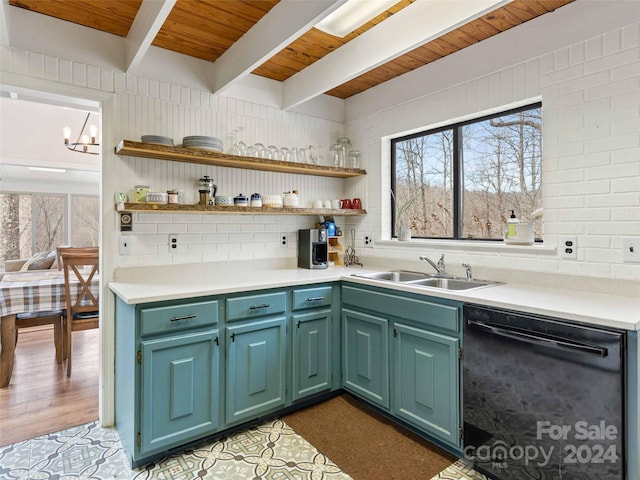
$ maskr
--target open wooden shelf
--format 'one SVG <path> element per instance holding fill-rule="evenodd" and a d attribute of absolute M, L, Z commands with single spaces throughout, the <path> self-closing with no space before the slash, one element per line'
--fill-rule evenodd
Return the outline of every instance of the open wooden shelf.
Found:
<path fill-rule="evenodd" d="M 343 178 L 347 178 L 365 175 L 366 171 L 362 169 L 346 168 L 272 160 L 243 156 L 238 156 L 222 153 L 138 142 L 127 140 L 122 140 L 115 149 L 115 154 L 156 159 L 237 168 L 298 174 Z"/>
<path fill-rule="evenodd" d="M 297 215 L 350 216 L 366 215 L 366 210 L 348 209 L 331 209 L 299 208 L 246 207 L 234 206 L 208 206 L 180 204 L 131 203 L 125 203 L 123 204 L 116 204 L 116 210 L 123 212 L 168 212 L 216 214 L 220 214 L 285 215 Z"/>

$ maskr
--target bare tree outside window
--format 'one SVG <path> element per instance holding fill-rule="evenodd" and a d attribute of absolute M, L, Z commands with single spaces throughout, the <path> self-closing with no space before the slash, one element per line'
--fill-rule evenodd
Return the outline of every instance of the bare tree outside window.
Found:
<path fill-rule="evenodd" d="M 72 197 L 73 201 L 73 215 L 72 224 L 73 238 L 72 245 L 78 247 L 98 246 L 99 234 L 99 198 L 94 196 L 81 196 L 77 195 Z"/>
<path fill-rule="evenodd" d="M 392 204 L 395 210 L 404 212 L 402 219 L 395 219 L 394 234 L 401 220 L 410 227 L 413 238 L 502 239 L 510 209 L 523 221 L 528 221 L 531 213 L 541 206 L 541 162 L 542 140 L 541 104 L 530 106 L 436 130 L 423 132 L 392 141 L 392 154 L 394 173 Z M 536 238 L 541 238 L 540 225 L 536 225 Z"/>
<path fill-rule="evenodd" d="M 99 197 L 93 196 L 34 193 L 0 193 L 0 267 L 8 260 L 27 258 L 38 252 L 50 252 L 60 245 L 91 246 L 98 245 L 99 235 Z M 73 202 L 72 219 L 68 220 L 68 197 Z M 71 240 L 67 238 L 67 226 L 71 220 Z"/>

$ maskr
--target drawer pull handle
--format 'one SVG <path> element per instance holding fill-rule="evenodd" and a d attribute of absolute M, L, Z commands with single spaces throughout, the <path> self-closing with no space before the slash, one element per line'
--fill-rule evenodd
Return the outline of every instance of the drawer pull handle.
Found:
<path fill-rule="evenodd" d="M 271 306 L 268 304 L 260 304 L 262 305 L 258 305 L 250 306 L 249 309 L 252 310 L 256 310 L 261 309 L 268 308 Z"/>
<path fill-rule="evenodd" d="M 193 315 L 189 315 L 178 317 L 174 317 L 170 319 L 171 322 L 185 320 L 196 318 L 198 316 L 191 314 Z"/>
<path fill-rule="evenodd" d="M 311 297 L 307 299 L 307 302 L 315 302 L 324 300 L 326 298 L 323 296 L 319 296 L 321 297 Z"/>

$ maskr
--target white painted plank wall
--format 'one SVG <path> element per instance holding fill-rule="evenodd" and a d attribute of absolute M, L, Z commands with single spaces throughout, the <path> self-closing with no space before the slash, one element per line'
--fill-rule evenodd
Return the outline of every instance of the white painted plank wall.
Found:
<path fill-rule="evenodd" d="M 326 148 L 343 134 L 343 124 L 228 97 L 216 96 L 206 92 L 71 61 L 13 48 L 1 47 L 2 70 L 16 75 L 48 80 L 60 84 L 116 93 L 116 118 L 102 120 L 110 123 L 113 139 L 104 139 L 103 185 L 113 185 L 113 190 L 103 192 L 103 209 L 113 208 L 114 194 L 120 190 L 131 194 L 136 184 L 148 184 L 156 191 L 178 188 L 184 190 L 187 204 L 198 202 L 197 179 L 206 174 L 215 180 L 219 193 L 224 195 L 276 194 L 295 189 L 300 192 L 300 206 L 310 206 L 314 199 L 326 200 L 345 197 L 347 183 L 343 180 L 324 177 L 284 174 L 207 166 L 115 155 L 112 149 L 120 139 L 138 140 L 143 133 L 171 136 L 177 145 L 185 135 L 212 135 L 228 142 L 227 134 L 238 127 L 244 127 L 241 137 L 247 144 L 260 143 L 288 148 L 321 145 Z M 115 252 L 114 266 L 130 266 L 222 260 L 265 258 L 296 258 L 296 234 L 298 229 L 313 227 L 318 217 L 298 216 L 143 214 L 134 214 L 134 231 L 126 236 L 131 247 L 129 256 Z M 168 233 L 179 233 L 180 253 L 168 254 Z M 279 238 L 281 232 L 289 234 L 288 248 L 280 247 Z M 117 234 L 117 220 L 102 227 Z"/>

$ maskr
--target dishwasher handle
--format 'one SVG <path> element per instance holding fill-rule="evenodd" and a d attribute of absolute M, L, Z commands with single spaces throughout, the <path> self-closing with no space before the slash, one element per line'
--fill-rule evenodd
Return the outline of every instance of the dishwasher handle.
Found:
<path fill-rule="evenodd" d="M 490 324 L 473 320 L 467 320 L 468 325 L 485 332 L 523 342 L 545 347 L 561 350 L 586 354 L 603 358 L 608 356 L 608 348 L 569 341 L 557 338 L 551 338 L 523 331 L 519 329 L 512 329 L 508 327 Z"/>

